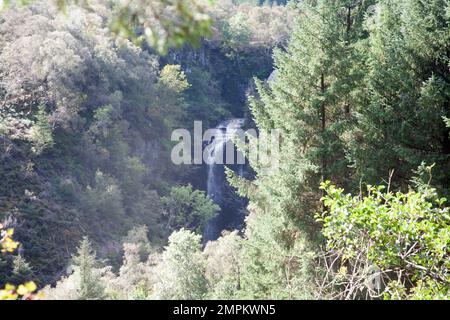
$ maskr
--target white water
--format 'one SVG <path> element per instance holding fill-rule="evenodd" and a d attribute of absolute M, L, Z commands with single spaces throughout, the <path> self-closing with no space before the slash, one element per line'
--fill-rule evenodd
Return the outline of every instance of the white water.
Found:
<path fill-rule="evenodd" d="M 246 120 L 237 118 L 221 122 L 216 128 L 218 134 L 213 138 L 214 144 L 208 156 L 207 181 L 207 194 L 214 202 L 220 206 L 222 205 L 222 199 L 224 183 L 226 183 L 224 178 L 223 163 L 222 159 L 226 159 L 226 152 L 235 148 L 226 148 L 227 144 L 232 144 L 238 129 L 242 127 L 245 121 Z M 210 220 L 205 227 L 203 238 L 205 242 L 214 239 L 221 232 L 217 217 Z M 242 177 L 243 171 L 243 165 L 239 166 L 238 174 Z M 232 158 L 236 160 L 236 156 Z"/>

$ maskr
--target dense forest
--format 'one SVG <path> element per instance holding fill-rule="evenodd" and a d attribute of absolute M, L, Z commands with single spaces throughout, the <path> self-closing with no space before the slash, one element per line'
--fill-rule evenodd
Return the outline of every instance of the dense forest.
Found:
<path fill-rule="evenodd" d="M 0 1 L 0 299 L 297 299 L 450 299 L 450 117 L 450 0 L 217 0 L 212 3 L 196 0 L 78 1 Z M 199 120 L 205 128 L 228 129 L 237 122 L 263 136 L 277 130 L 280 142 L 267 150 L 278 166 L 250 157 L 248 146 L 236 142 L 236 148 L 247 156 L 245 166 L 176 164 L 171 157 L 176 142 L 170 137 L 175 129 L 193 130 Z M 258 138 L 247 136 L 250 146 Z"/>

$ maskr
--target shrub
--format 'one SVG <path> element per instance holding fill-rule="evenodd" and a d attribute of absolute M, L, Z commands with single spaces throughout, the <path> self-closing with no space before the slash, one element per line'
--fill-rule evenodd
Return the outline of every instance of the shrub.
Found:
<path fill-rule="evenodd" d="M 367 186 L 367 196 L 353 196 L 327 182 L 320 187 L 327 193 L 323 200 L 327 211 L 319 215 L 318 220 L 323 222 L 323 233 L 325 237 L 328 254 L 325 260 L 328 273 L 323 289 L 330 290 L 339 297 L 347 299 L 364 297 L 392 299 L 433 299 L 449 297 L 450 269 L 450 209 L 446 204 L 446 199 L 439 197 L 434 189 L 428 187 L 410 191 L 406 193 L 386 191 L 384 186 Z"/>

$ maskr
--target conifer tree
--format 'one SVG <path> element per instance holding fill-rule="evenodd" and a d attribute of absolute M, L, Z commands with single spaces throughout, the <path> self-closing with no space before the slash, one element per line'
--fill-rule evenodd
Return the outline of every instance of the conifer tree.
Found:
<path fill-rule="evenodd" d="M 365 35 L 362 29 L 364 15 L 372 1 L 353 1 L 335 0 L 331 1 L 304 1 L 300 6 L 300 16 L 286 52 L 279 51 L 275 54 L 276 78 L 268 84 L 257 81 L 259 98 L 252 98 L 251 107 L 255 122 L 262 133 L 275 129 L 282 131 L 279 157 L 279 169 L 268 172 L 257 164 L 252 164 L 259 178 L 246 190 L 240 190 L 252 200 L 250 216 L 247 220 L 246 235 L 248 239 L 244 245 L 245 263 L 243 277 L 243 289 L 247 296 L 259 298 L 304 298 L 313 295 L 311 279 L 312 242 L 318 229 L 314 223 L 313 215 L 320 205 L 319 185 L 321 180 L 330 179 L 344 184 L 348 176 L 345 152 L 345 136 L 353 124 L 353 113 L 361 95 L 356 84 L 363 78 L 363 70 L 358 69 L 359 53 L 356 45 Z"/>
<path fill-rule="evenodd" d="M 12 272 L 14 283 L 25 283 L 23 282 L 29 281 L 34 278 L 34 276 L 31 268 L 29 264 L 26 260 L 22 255 L 19 254 L 13 257 L 12 265 L 13 267 Z"/>
<path fill-rule="evenodd" d="M 100 275 L 98 271 L 98 263 L 96 260 L 96 255 L 92 248 L 91 244 L 87 237 L 84 237 L 80 244 L 77 251 L 77 255 L 73 259 L 74 265 L 79 273 L 78 296 L 78 300 L 97 299 L 102 299 L 104 296 L 104 288 L 101 282 Z"/>
<path fill-rule="evenodd" d="M 358 61 L 362 59 L 356 47 L 365 34 L 362 29 L 364 14 L 371 2 L 349 1 L 314 1 L 306 2 L 301 5 L 301 14 L 286 53 L 280 51 L 275 55 L 276 67 L 276 78 L 268 87 L 258 81 L 258 90 L 260 101 L 254 99 L 251 105 L 254 117 L 259 129 L 263 130 L 280 129 L 282 134 L 281 151 L 281 167 L 275 178 L 287 192 L 282 192 L 277 196 L 286 197 L 285 205 L 289 204 L 297 210 L 304 211 L 294 213 L 306 222 L 311 218 L 306 216 L 317 203 L 316 192 L 322 179 L 344 180 L 342 176 L 346 177 L 347 163 L 344 146 L 345 134 L 352 125 L 351 114 L 359 102 L 360 96 L 359 89 L 356 84 L 362 79 L 363 75 L 358 69 Z"/>
<path fill-rule="evenodd" d="M 365 79 L 366 102 L 358 107 L 358 123 L 348 147 L 348 156 L 356 170 L 355 180 L 362 180 L 369 183 L 375 183 L 387 175 L 390 170 L 394 169 L 393 186 L 404 186 L 411 177 L 412 172 L 424 161 L 429 164 L 437 163 L 433 181 L 445 190 L 450 188 L 449 172 L 450 168 L 450 149 L 449 130 L 445 125 L 443 117 L 448 116 L 450 107 L 450 86 L 449 59 L 450 51 L 449 18 L 448 14 L 449 2 L 444 0 L 425 1 L 381 0 L 366 22 L 369 35 L 366 51 L 367 63 L 367 75 Z"/>
<path fill-rule="evenodd" d="M 30 134 L 30 139 L 33 144 L 33 150 L 36 154 L 40 154 L 47 148 L 51 148 L 54 143 L 52 133 L 52 129 L 49 123 L 49 118 L 44 106 L 40 106 L 36 116 L 36 121 L 31 129 Z"/>

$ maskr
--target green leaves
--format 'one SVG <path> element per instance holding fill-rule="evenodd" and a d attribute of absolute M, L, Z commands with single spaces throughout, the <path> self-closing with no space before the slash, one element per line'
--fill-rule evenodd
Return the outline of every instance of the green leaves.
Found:
<path fill-rule="evenodd" d="M 450 282 L 450 222 L 448 215 L 450 211 L 450 207 L 444 207 L 446 200 L 438 197 L 435 191 L 431 189 L 427 192 L 419 192 L 412 190 L 407 193 L 396 193 L 386 192 L 384 186 L 367 186 L 367 195 L 354 197 L 348 194 L 344 195 L 342 190 L 326 182 L 321 187 L 327 194 L 322 198 L 327 211 L 317 216 L 323 224 L 323 233 L 327 241 L 327 250 L 339 253 L 342 262 L 346 261 L 357 269 L 361 259 L 367 259 L 367 263 L 380 268 L 380 275 L 388 286 L 383 289 L 393 297 L 394 283 L 390 288 L 389 283 L 397 280 L 402 286 L 425 287 L 442 287 Z M 411 293 L 407 290 L 403 294 L 406 299 Z"/>
<path fill-rule="evenodd" d="M 446 124 L 446 126 L 450 128 L 450 118 L 444 117 L 443 118 L 443 119 Z"/>
<path fill-rule="evenodd" d="M 134 1 L 113 1 L 108 4 L 114 9 L 109 17 L 110 22 L 109 27 L 111 31 L 121 37 L 132 39 L 135 43 L 140 44 L 144 39 L 161 54 L 166 54 L 169 48 L 180 48 L 184 43 L 189 43 L 195 46 L 199 46 L 201 38 L 210 34 L 210 28 L 212 21 L 206 13 L 206 9 L 209 1 L 195 0 L 138 0 Z M 97 4 L 82 0 L 53 0 L 54 4 L 62 13 L 67 14 L 73 5 L 82 7 L 89 10 L 95 10 Z M 12 4 L 27 5 L 33 1 L 25 0 L 16 1 L 6 0 L 0 4 L 0 11 Z"/>
<path fill-rule="evenodd" d="M 167 220 L 167 224 L 171 231 L 183 227 L 200 232 L 208 220 L 216 215 L 220 211 L 220 207 L 214 203 L 211 199 L 207 197 L 203 191 L 193 190 L 191 185 L 181 186 L 172 187 L 169 195 L 161 198 L 165 211 Z"/>
<path fill-rule="evenodd" d="M 405 186 L 413 171 L 423 161 L 436 164 L 435 184 L 449 190 L 448 178 L 445 174 L 449 169 L 448 155 L 450 151 L 449 131 L 442 122 L 442 116 L 449 116 L 450 84 L 448 77 L 448 24 L 448 1 L 436 0 L 427 1 L 413 0 L 381 0 L 376 3 L 375 10 L 366 21 L 368 36 L 367 41 L 360 41 L 360 51 L 364 58 L 361 66 L 367 73 L 360 84 L 362 97 L 357 109 L 358 115 L 357 128 L 353 133 L 358 142 L 350 141 L 347 152 L 355 167 L 360 178 L 369 183 L 379 182 L 379 178 L 394 168 L 396 173 L 392 181 L 392 187 Z"/>
<path fill-rule="evenodd" d="M 165 65 L 161 71 L 159 76 L 159 80 L 162 86 L 168 87 L 175 92 L 180 93 L 188 89 L 190 86 L 186 78 L 186 75 L 182 69 L 180 65 Z"/>
<path fill-rule="evenodd" d="M 76 289 L 77 299 L 84 300 L 101 299 L 105 297 L 104 286 L 101 280 L 101 272 L 99 268 L 99 264 L 96 258 L 96 254 L 90 242 L 87 237 L 84 237 L 80 244 L 77 251 L 77 255 L 73 257 L 73 262 L 76 270 L 75 273 L 79 277 L 75 287 Z"/>
<path fill-rule="evenodd" d="M 49 118 L 44 106 L 40 105 L 36 116 L 36 120 L 35 124 L 31 127 L 30 131 L 29 138 L 33 145 L 33 151 L 37 154 L 42 153 L 45 149 L 50 148 L 54 145 L 54 142 L 52 134 L 52 130 L 51 126 L 49 122 Z"/>
<path fill-rule="evenodd" d="M 204 258 L 201 253 L 201 236 L 184 229 L 173 233 L 169 238 L 169 244 L 162 255 L 162 260 L 156 269 L 156 277 L 157 281 L 155 285 L 153 298 L 160 299 L 178 299 L 183 300 L 202 299 L 205 295 L 207 291 L 207 282 L 204 273 Z"/>
<path fill-rule="evenodd" d="M 36 284 L 32 281 L 28 281 L 27 283 L 21 284 L 17 287 L 8 283 L 5 285 L 0 286 L 0 300 L 16 300 L 20 297 L 24 300 L 28 300 L 35 299 L 37 296 L 33 294 L 37 288 Z M 12 239 L 14 232 L 12 228 L 6 229 L 0 222 L 0 250 L 1 254 L 14 252 L 20 244 Z M 28 265 L 25 266 L 25 262 L 19 254 L 14 261 L 21 260 L 22 266 L 23 266 L 29 269 Z M 14 272 L 19 271 L 17 267 L 16 263 Z"/>
<path fill-rule="evenodd" d="M 211 20 L 205 11 L 206 7 L 206 3 L 201 1 L 193 0 L 139 0 L 132 3 L 115 3 L 113 14 L 111 21 L 111 30 L 118 35 L 132 39 L 139 43 L 144 39 L 161 54 L 166 54 L 169 48 L 175 47 L 178 48 L 187 42 L 195 46 L 199 46 L 201 37 L 209 35 L 210 31 Z"/>

